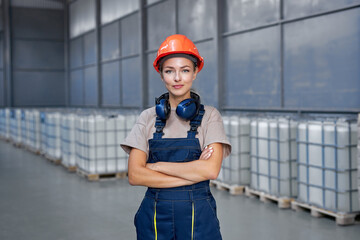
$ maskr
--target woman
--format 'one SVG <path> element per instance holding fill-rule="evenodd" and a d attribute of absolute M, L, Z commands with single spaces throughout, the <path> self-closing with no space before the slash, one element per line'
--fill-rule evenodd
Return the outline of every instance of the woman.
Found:
<path fill-rule="evenodd" d="M 153 239 L 157 240 L 186 239 L 216 240 L 221 239 L 220 228 L 216 213 L 216 204 L 209 188 L 209 180 L 217 178 L 221 167 L 222 159 L 230 153 L 231 147 L 225 135 L 221 116 L 215 108 L 202 105 L 199 96 L 191 90 L 192 84 L 204 63 L 195 45 L 185 35 L 171 35 L 161 44 L 153 65 L 156 71 L 160 73 L 160 77 L 168 91 L 156 99 L 156 106 L 143 111 L 122 146 L 125 151 L 129 153 L 128 173 L 130 185 L 148 186 L 147 191 L 134 220 L 137 233 L 137 239 L 146 240 Z"/>

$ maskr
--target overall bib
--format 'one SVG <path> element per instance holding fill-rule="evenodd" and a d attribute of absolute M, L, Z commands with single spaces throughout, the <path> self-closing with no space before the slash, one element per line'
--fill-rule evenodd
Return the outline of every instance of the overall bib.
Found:
<path fill-rule="evenodd" d="M 216 213 L 216 204 L 209 187 L 209 181 L 204 181 L 193 185 L 170 188 L 148 188 L 144 198 L 135 216 L 134 224 L 135 223 L 138 240 L 222 240 L 220 228 Z M 195 136 L 200 125 L 205 111 L 202 104 L 199 113 L 194 119 L 190 121 L 190 129 L 186 138 L 162 138 L 163 132 L 166 122 L 157 118 L 155 125 L 156 129 L 153 138 L 149 140 L 149 154 L 148 163 L 153 163 L 162 161 L 171 162 L 186 162 L 199 159 L 202 152 L 199 141 Z"/>

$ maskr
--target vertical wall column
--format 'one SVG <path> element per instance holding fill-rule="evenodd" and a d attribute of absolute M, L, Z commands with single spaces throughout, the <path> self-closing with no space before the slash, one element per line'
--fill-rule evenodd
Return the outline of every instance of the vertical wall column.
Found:
<path fill-rule="evenodd" d="M 147 62 L 146 57 L 147 59 L 146 50 L 147 35 L 146 20 L 146 12 L 145 5 L 146 1 L 144 0 L 139 0 L 139 25 L 140 23 L 139 33 L 140 61 L 141 69 L 142 91 L 142 106 L 144 109 L 147 107 L 148 93 L 148 89 L 147 68 Z"/>
<path fill-rule="evenodd" d="M 280 70 L 279 68 L 280 74 L 280 88 L 281 86 L 280 93 L 280 107 L 283 108 L 284 108 L 285 104 L 284 103 L 284 26 L 282 21 L 284 20 L 284 2 L 283 0 L 279 0 L 279 5 L 280 3 L 279 10 L 279 23 L 280 31 L 279 29 L 280 38 L 279 36 L 280 42 L 279 40 L 280 47 L 279 45 L 280 55 Z"/>
<path fill-rule="evenodd" d="M 98 86 L 97 84 L 98 95 L 98 99 L 97 106 L 100 107 L 102 106 L 102 80 L 102 75 L 101 56 L 102 56 L 101 51 L 101 2 L 100 0 L 96 0 L 96 14 L 95 12 L 96 20 L 96 25 L 95 29 L 96 37 L 96 54 L 97 78 Z"/>
<path fill-rule="evenodd" d="M 218 83 L 218 106 L 219 110 L 222 110 L 224 105 L 224 75 L 223 60 L 224 62 L 223 55 L 223 43 L 222 39 L 223 25 L 223 12 L 224 14 L 223 7 L 224 5 L 222 0 L 216 0 L 216 6 L 215 27 L 215 34 L 214 38 L 216 66 L 217 66 L 215 70 L 216 72 L 216 79 Z"/>
<path fill-rule="evenodd" d="M 69 4 L 66 4 L 66 1 L 64 0 L 64 62 L 65 74 L 64 78 L 65 82 L 65 106 L 68 107 L 70 106 L 70 60 L 69 62 L 70 56 L 70 44 L 69 46 L 70 40 L 69 42 L 70 36 L 69 31 L 70 27 L 69 22 Z"/>
<path fill-rule="evenodd" d="M 4 27 L 4 66 L 4 71 L 5 75 L 4 82 L 5 89 L 4 93 L 5 97 L 5 106 L 12 107 L 13 105 L 13 100 L 12 67 L 11 40 L 11 36 L 10 9 L 10 0 L 3 0 L 3 5 Z"/>

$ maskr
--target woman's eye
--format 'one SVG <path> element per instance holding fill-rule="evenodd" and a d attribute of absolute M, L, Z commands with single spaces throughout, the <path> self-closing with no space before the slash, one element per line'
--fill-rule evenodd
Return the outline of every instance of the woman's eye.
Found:
<path fill-rule="evenodd" d="M 166 75 L 167 74 L 171 74 L 173 72 L 170 70 L 165 70 Z"/>
<path fill-rule="evenodd" d="M 184 70 L 182 71 L 186 73 L 190 71 L 188 69 L 184 69 Z"/>

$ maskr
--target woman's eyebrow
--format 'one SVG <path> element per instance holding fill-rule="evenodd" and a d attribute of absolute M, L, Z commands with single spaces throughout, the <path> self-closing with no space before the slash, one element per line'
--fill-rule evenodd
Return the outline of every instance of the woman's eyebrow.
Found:
<path fill-rule="evenodd" d="M 166 66 L 162 68 L 165 68 L 163 69 L 168 68 L 176 68 L 172 66 Z M 188 65 L 184 65 L 184 66 L 179 67 L 182 68 L 191 67 Z"/>

